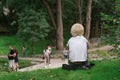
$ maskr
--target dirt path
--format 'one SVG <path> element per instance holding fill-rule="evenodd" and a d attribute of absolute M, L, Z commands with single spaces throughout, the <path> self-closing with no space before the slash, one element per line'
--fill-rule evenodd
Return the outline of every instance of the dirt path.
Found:
<path fill-rule="evenodd" d="M 67 64 L 67 60 L 63 61 L 60 59 L 51 59 L 51 66 L 47 66 L 47 68 L 44 67 L 44 63 L 40 63 L 35 65 L 24 68 L 17 70 L 22 72 L 26 71 L 30 71 L 40 69 L 50 69 L 62 67 L 62 64 Z"/>
<path fill-rule="evenodd" d="M 113 49 L 113 47 L 109 45 L 105 45 L 107 46 L 104 46 L 96 48 L 92 48 L 87 51 L 90 52 L 98 50 L 103 50 L 108 51 L 112 49 Z"/>
<path fill-rule="evenodd" d="M 44 60 L 41 58 L 37 58 L 31 57 L 33 58 L 29 57 L 24 57 L 26 58 L 19 57 L 20 60 L 29 60 L 32 62 L 30 63 L 36 64 L 28 67 L 27 67 L 19 69 L 18 71 L 22 72 L 27 71 L 31 71 L 39 69 L 50 69 L 62 67 L 62 64 L 67 64 L 68 62 L 67 61 L 69 60 L 62 61 L 64 60 L 60 60 L 62 59 L 60 58 L 53 59 L 53 58 L 49 61 L 51 61 L 51 66 L 47 66 L 47 68 L 43 67 L 46 66 L 44 64 Z M 0 56 L 0 58 L 7 58 L 7 56 Z"/>

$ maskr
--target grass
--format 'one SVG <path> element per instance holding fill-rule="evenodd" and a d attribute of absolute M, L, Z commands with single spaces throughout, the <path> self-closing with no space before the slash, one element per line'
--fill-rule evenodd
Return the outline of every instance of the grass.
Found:
<path fill-rule="evenodd" d="M 96 61 L 92 61 L 96 64 L 92 69 L 88 70 L 80 70 L 70 71 L 64 70 L 60 68 L 56 69 L 50 69 L 44 70 L 42 69 L 34 71 L 28 72 L 15 72 L 9 73 L 5 72 L 1 73 L 0 71 L 0 80 L 9 80 L 7 79 L 12 80 L 120 80 L 120 75 L 119 77 L 120 71 L 119 72 L 120 68 L 120 60 L 116 59 L 111 59 L 113 60 L 108 60 Z"/>
<path fill-rule="evenodd" d="M 2 58 L 0 58 L 0 72 L 7 72 L 8 70 L 8 59 Z M 21 68 L 26 67 L 32 65 L 30 61 L 26 60 L 19 60 L 19 65 L 20 63 L 19 68 Z"/>
<path fill-rule="evenodd" d="M 22 42 L 21 38 L 19 38 L 16 36 L 0 36 L 0 55 L 7 55 L 9 51 L 9 47 L 8 49 L 9 45 L 15 46 L 14 47 L 18 50 L 20 57 L 22 55 L 21 51 L 22 53 L 21 49 L 22 51 L 22 44 L 23 40 Z M 51 42 L 48 40 L 40 40 L 40 41 L 35 43 L 34 50 L 35 54 L 42 54 L 44 47 L 49 43 Z M 31 55 L 31 50 L 30 43 L 26 43 L 26 49 L 27 47 L 26 55 L 29 56 Z"/>

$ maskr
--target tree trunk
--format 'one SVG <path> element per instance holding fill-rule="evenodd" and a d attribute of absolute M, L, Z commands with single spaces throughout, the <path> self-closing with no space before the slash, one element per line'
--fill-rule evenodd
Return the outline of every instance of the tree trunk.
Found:
<path fill-rule="evenodd" d="M 62 8 L 61 3 L 62 1 L 61 0 L 57 0 L 57 33 L 56 31 L 57 37 L 56 35 L 57 41 L 57 49 L 59 50 L 63 50 L 63 28 L 62 15 Z"/>
<path fill-rule="evenodd" d="M 94 36 L 97 38 L 100 37 L 99 32 L 100 34 L 99 27 L 99 21 L 96 21 L 95 26 L 95 32 Z"/>
<path fill-rule="evenodd" d="M 32 40 L 31 44 L 32 56 L 34 53 L 34 42 Z"/>
<path fill-rule="evenodd" d="M 42 1 L 44 4 L 47 10 L 50 17 L 50 22 L 51 20 L 52 25 L 56 31 L 56 25 L 55 18 L 54 18 L 52 10 L 49 5 L 47 1 L 48 0 L 42 0 Z"/>
<path fill-rule="evenodd" d="M 54 16 L 54 14 L 49 4 L 49 5 L 47 0 L 42 0 L 43 4 L 44 4 L 49 15 L 52 27 L 52 25 L 56 34 L 57 24 L 55 19 L 56 19 L 56 16 Z M 51 34 L 52 32 L 50 32 L 49 36 L 50 36 L 50 39 L 53 45 L 56 45 L 56 37 L 54 37 L 55 34 L 54 33 L 53 34 Z M 53 34 L 54 34 L 54 35 Z"/>
<path fill-rule="evenodd" d="M 75 21 L 82 24 L 82 6 L 83 0 L 76 0 L 76 14 L 77 12 L 76 17 L 77 21 Z"/>
<path fill-rule="evenodd" d="M 87 7 L 86 20 L 86 29 L 85 36 L 88 40 L 90 36 L 90 31 L 91 19 L 91 10 L 92 4 L 92 0 L 88 0 L 88 5 L 87 3 L 88 6 Z"/>

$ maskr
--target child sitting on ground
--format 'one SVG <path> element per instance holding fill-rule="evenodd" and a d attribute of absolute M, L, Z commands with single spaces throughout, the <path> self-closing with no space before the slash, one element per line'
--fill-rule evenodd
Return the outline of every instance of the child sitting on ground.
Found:
<path fill-rule="evenodd" d="M 69 64 L 67 65 L 68 64 L 63 64 L 62 68 L 65 69 L 70 70 L 74 70 L 79 68 L 88 69 L 92 66 L 89 64 L 88 65 L 87 59 L 88 61 L 87 57 L 88 55 L 87 54 L 88 40 L 83 36 L 84 32 L 84 28 L 81 24 L 77 23 L 73 25 L 71 29 L 71 34 L 72 36 L 69 40 L 67 44 L 69 52 Z"/>

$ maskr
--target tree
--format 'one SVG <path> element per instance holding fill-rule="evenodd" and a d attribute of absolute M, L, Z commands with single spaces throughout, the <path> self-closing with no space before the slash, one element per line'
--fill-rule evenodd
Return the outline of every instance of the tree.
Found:
<path fill-rule="evenodd" d="M 103 38 L 104 42 L 109 43 L 110 46 L 111 44 L 114 48 L 115 53 L 118 53 L 120 56 L 120 46 L 119 48 L 120 42 L 120 13 L 119 15 L 120 11 L 120 3 L 119 5 L 120 1 L 119 0 L 115 0 L 114 4 L 113 2 L 114 6 L 113 9 L 114 9 L 113 13 L 110 15 L 111 14 L 101 13 L 102 27 L 103 31 L 102 40 Z"/>
<path fill-rule="evenodd" d="M 51 5 L 49 5 L 47 0 L 42 0 L 42 1 L 44 4 L 47 10 L 50 17 L 51 22 L 53 27 L 54 27 L 54 29 L 56 32 L 56 44 L 57 42 L 56 46 L 57 50 L 62 50 L 63 48 L 63 29 L 62 16 L 62 12 L 61 5 L 62 7 L 61 2 L 61 0 L 57 0 L 56 2 L 57 4 L 57 8 L 54 10 L 57 12 L 54 13 L 50 6 Z M 52 15 L 56 14 L 55 17 Z M 56 21 L 56 19 L 57 19 L 57 20 Z"/>
<path fill-rule="evenodd" d="M 25 41 L 30 42 L 32 50 L 32 55 L 34 52 L 34 43 L 41 39 L 43 39 L 49 34 L 47 34 L 50 30 L 50 28 L 48 22 L 46 20 L 46 15 L 41 11 L 38 12 L 34 10 L 31 8 L 26 8 L 22 11 L 23 12 L 18 14 L 19 19 L 18 20 L 19 28 L 17 34 L 17 35 L 23 39 L 23 41 Z"/>
<path fill-rule="evenodd" d="M 56 30 L 56 25 L 55 18 L 53 14 L 54 14 L 50 6 L 49 5 L 47 0 L 42 0 L 42 1 L 44 4 L 48 12 L 50 19 L 51 23 L 55 30 Z"/>
<path fill-rule="evenodd" d="M 57 0 L 57 33 L 56 31 L 57 39 L 57 45 L 58 43 L 57 48 L 59 50 L 63 50 L 63 28 L 62 15 L 62 7 L 61 3 L 62 1 L 61 0 Z"/>
<path fill-rule="evenodd" d="M 91 9 L 92 5 L 92 0 L 88 0 L 87 6 L 88 4 L 87 8 L 86 19 L 86 30 L 85 35 L 88 40 L 90 36 L 90 32 L 91 20 L 91 11 L 92 7 Z"/>
<path fill-rule="evenodd" d="M 102 35 L 101 22 L 102 24 L 100 13 L 101 15 L 101 12 L 111 15 L 115 15 L 113 14 L 114 10 L 114 4 L 115 0 L 93 0 L 92 5 L 92 9 L 91 18 L 92 16 L 91 23 L 91 28 L 90 32 L 91 30 L 90 38 L 96 37 L 98 38 Z"/>
<path fill-rule="evenodd" d="M 64 26 L 63 28 L 64 32 L 65 35 L 70 36 L 70 33 L 67 31 L 70 31 L 71 25 L 77 22 L 81 23 L 86 26 L 85 29 L 86 30 L 85 35 L 88 38 L 92 36 L 93 37 L 99 37 L 102 29 L 101 28 L 100 26 L 102 22 L 100 19 L 100 13 L 103 12 L 108 15 L 115 15 L 117 14 L 113 14 L 113 10 L 114 4 L 113 4 L 116 0 L 81 0 L 63 0 L 62 3 L 62 10 L 60 11 L 62 14 L 62 18 L 64 23 L 62 23 Z M 58 47 L 62 41 L 58 39 L 58 34 L 61 35 L 62 36 L 61 39 L 62 40 L 63 34 L 62 29 L 61 32 L 59 29 L 61 28 L 57 26 L 60 26 L 61 22 L 59 22 L 58 17 L 59 13 L 57 9 L 56 8 L 57 4 L 57 0 L 1 0 L 0 3 L 0 18 L 1 22 L 0 23 L 4 22 L 5 26 L 7 26 L 7 30 L 11 32 L 15 32 L 13 33 L 16 34 L 16 31 L 19 30 L 19 24 L 17 23 L 18 19 L 18 17 L 17 13 L 21 14 L 24 13 L 24 8 L 29 7 L 34 10 L 38 12 L 40 11 L 44 12 L 47 17 L 45 17 L 52 29 L 50 32 L 50 36 L 49 37 L 52 42 L 52 39 L 54 44 L 55 42 L 55 46 L 56 44 L 58 49 L 59 49 Z M 9 14 L 6 16 L 4 15 L 2 11 L 3 7 L 7 7 L 9 10 Z M 10 29 L 15 29 L 15 31 L 10 31 Z M 61 42 L 58 44 L 58 41 L 56 41 L 58 40 Z M 67 43 L 67 39 L 65 39 L 66 41 Z M 89 6 L 86 7 L 86 5 L 87 5 Z M 57 32 L 60 31 L 60 32 L 59 33 Z M 92 5 L 92 10 L 91 8 Z M 91 13 L 92 11 L 92 15 Z M 92 20 L 91 18 L 92 16 Z M 11 24 L 12 22 L 12 26 Z M 87 11 L 86 9 L 87 8 Z"/>
<path fill-rule="evenodd" d="M 76 17 L 77 21 L 75 21 L 82 24 L 82 5 L 83 7 L 82 3 L 83 5 L 83 0 L 76 0 Z"/>

